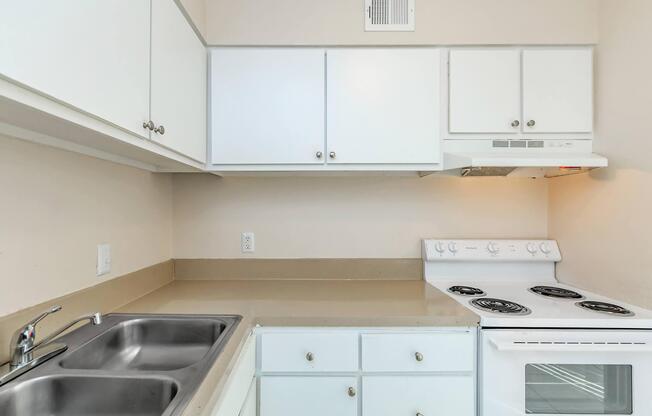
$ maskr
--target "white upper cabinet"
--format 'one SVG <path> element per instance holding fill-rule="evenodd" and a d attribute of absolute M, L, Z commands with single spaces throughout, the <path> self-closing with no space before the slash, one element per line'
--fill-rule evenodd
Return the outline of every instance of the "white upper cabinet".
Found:
<path fill-rule="evenodd" d="M 593 129 L 593 64 L 592 48 L 559 48 L 527 49 L 523 50 L 523 119 L 525 132 L 558 133 L 590 133 Z"/>
<path fill-rule="evenodd" d="M 174 1 L 170 0 L 152 0 L 151 79 L 151 119 L 159 130 L 151 135 L 152 139 L 160 144 L 198 161 L 206 162 L 206 104 L 207 54 L 206 49 L 193 30 Z M 163 127 L 163 135 L 159 127 Z"/>
<path fill-rule="evenodd" d="M 142 124 L 149 119 L 150 27 L 150 0 L 68 0 L 48 1 L 26 0 L 0 0 L 0 71 L 1 75 L 57 100 L 145 138 L 149 138 L 149 131 L 144 129 Z"/>
<path fill-rule="evenodd" d="M 327 63 L 327 153 L 329 164 L 435 164 L 440 162 L 440 80 L 441 68 L 440 50 L 432 48 L 350 48 L 328 50 Z"/>
<path fill-rule="evenodd" d="M 325 53 L 323 49 L 315 48 L 218 48 L 211 51 L 211 110 L 212 164 L 322 164 L 324 159 L 325 113 L 324 103 L 325 83 Z"/>
<path fill-rule="evenodd" d="M 471 48 L 469 49 L 451 49 L 449 59 L 449 132 L 454 133 L 515 133 L 519 131 L 521 115 L 520 108 L 520 50 L 512 48 L 487 48 L 479 49 Z"/>

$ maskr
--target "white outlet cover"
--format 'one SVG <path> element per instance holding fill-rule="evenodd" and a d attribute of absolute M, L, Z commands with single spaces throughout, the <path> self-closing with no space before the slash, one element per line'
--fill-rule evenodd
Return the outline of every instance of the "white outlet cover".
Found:
<path fill-rule="evenodd" d="M 99 244 L 97 247 L 97 276 L 101 276 L 107 274 L 111 271 L 111 248 L 109 244 Z"/>
<path fill-rule="evenodd" d="M 253 253 L 255 250 L 255 236 L 253 232 L 243 232 L 241 235 L 241 252 L 244 253 Z"/>

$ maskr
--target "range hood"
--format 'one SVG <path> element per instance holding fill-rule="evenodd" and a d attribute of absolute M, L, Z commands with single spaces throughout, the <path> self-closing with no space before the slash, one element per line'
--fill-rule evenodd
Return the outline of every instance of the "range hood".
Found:
<path fill-rule="evenodd" d="M 471 140 L 445 141 L 443 170 L 459 170 L 460 176 L 504 176 L 527 177 L 552 177 L 583 173 L 594 169 L 608 166 L 608 160 L 603 156 L 592 152 L 592 140 L 559 140 L 496 140 L 492 141 L 482 140 Z"/>

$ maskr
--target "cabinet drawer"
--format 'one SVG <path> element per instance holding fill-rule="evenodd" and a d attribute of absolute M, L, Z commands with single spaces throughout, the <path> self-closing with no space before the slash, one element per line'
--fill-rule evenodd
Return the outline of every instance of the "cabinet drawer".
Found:
<path fill-rule="evenodd" d="M 402 334 L 362 334 L 362 367 L 363 371 L 371 372 L 376 371 L 380 372 L 461 371 L 473 371 L 475 359 L 475 338 L 472 332 L 433 332 L 432 333 Z"/>
<path fill-rule="evenodd" d="M 358 337 L 356 333 L 265 333 L 261 335 L 261 371 L 266 372 L 302 372 L 325 371 L 356 371 L 358 367 Z"/>
<path fill-rule="evenodd" d="M 418 414 L 426 415 L 459 416 L 473 416 L 475 412 L 475 393 L 473 377 L 469 375 L 451 376 L 439 376 L 385 377 L 375 376 L 363 377 L 362 416 L 395 415 L 401 415 L 412 416 Z"/>
<path fill-rule="evenodd" d="M 356 416 L 358 412 L 358 389 L 356 377 L 300 377 L 262 376 L 260 382 L 260 416 Z"/>

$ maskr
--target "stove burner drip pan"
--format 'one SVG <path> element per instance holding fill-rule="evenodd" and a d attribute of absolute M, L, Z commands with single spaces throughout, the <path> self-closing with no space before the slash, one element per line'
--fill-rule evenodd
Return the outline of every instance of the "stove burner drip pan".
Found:
<path fill-rule="evenodd" d="M 584 301 L 575 303 L 578 307 L 602 313 L 626 317 L 630 316 L 634 316 L 634 313 L 627 309 L 618 305 L 613 304 L 605 302 L 595 301 Z"/>
<path fill-rule="evenodd" d="M 585 298 L 581 294 L 575 291 L 567 289 L 557 287 L 549 286 L 535 286 L 529 289 L 532 292 L 539 295 L 551 298 L 568 299 L 574 299 L 576 300 Z"/>
<path fill-rule="evenodd" d="M 462 286 L 457 285 L 446 289 L 451 293 L 462 296 L 484 296 L 486 293 L 481 289 L 469 286 Z"/>
<path fill-rule="evenodd" d="M 530 309 L 524 306 L 514 302 L 506 300 L 493 298 L 478 298 L 470 300 L 470 304 L 476 308 L 485 311 L 499 314 L 510 315 L 527 315 L 531 313 Z"/>

